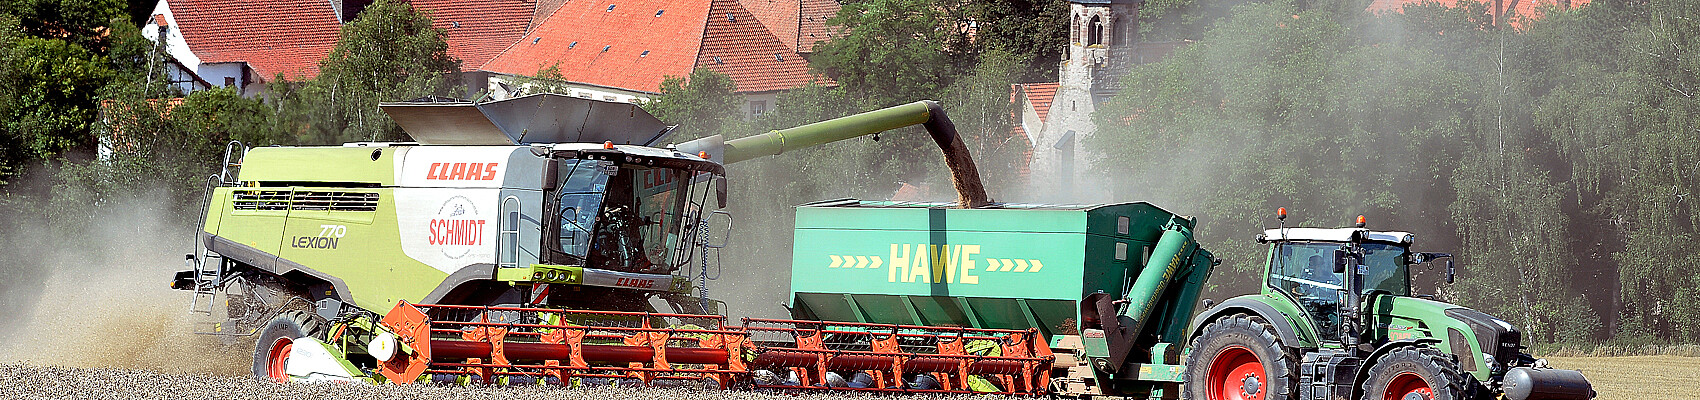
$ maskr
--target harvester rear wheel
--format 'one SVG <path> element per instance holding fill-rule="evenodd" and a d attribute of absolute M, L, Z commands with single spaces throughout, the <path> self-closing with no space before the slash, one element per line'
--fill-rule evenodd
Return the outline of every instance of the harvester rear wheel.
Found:
<path fill-rule="evenodd" d="M 285 372 L 289 354 L 295 340 L 303 337 L 316 336 L 323 327 L 317 316 L 307 311 L 292 310 L 283 312 L 271 320 L 261 331 L 256 343 L 252 372 L 257 379 L 279 382 L 287 382 L 288 377 Z"/>
<path fill-rule="evenodd" d="M 1205 326 L 1192 343 L 1186 362 L 1184 390 L 1185 397 L 1194 400 L 1283 400 L 1292 398 L 1296 384 L 1295 357 L 1281 342 L 1273 326 L 1261 317 L 1241 313 L 1219 319 Z"/>
<path fill-rule="evenodd" d="M 1465 389 L 1466 382 L 1456 365 L 1448 355 L 1427 346 L 1408 346 L 1391 351 L 1383 356 L 1371 367 L 1364 388 L 1364 398 L 1377 400 L 1467 400 Z"/>

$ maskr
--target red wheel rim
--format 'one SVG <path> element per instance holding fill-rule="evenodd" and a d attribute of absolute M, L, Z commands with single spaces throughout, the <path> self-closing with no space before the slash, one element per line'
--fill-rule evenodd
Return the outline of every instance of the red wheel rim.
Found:
<path fill-rule="evenodd" d="M 1253 352 L 1242 346 L 1230 346 L 1220 352 L 1212 362 L 1206 378 L 1208 400 L 1260 400 L 1266 398 L 1268 382 L 1264 367 Z"/>
<path fill-rule="evenodd" d="M 293 341 L 286 337 L 280 337 L 274 342 L 269 351 L 267 370 L 268 377 L 274 381 L 282 383 L 287 382 L 288 378 L 286 370 L 286 366 L 290 353 L 292 349 Z"/>
<path fill-rule="evenodd" d="M 1428 400 L 1433 398 L 1433 390 L 1421 377 L 1414 373 L 1406 372 L 1394 377 L 1383 397 L 1384 400 Z"/>

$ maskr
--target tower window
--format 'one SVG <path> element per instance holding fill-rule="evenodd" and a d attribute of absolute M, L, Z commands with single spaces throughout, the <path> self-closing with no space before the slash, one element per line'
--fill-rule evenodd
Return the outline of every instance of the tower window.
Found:
<path fill-rule="evenodd" d="M 1099 45 L 1103 44 L 1103 24 L 1099 16 L 1093 15 L 1086 26 L 1088 36 L 1087 45 Z"/>

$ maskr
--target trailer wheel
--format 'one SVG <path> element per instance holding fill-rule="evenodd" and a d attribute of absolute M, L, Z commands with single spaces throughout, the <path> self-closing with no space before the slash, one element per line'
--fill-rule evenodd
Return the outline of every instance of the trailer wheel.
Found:
<path fill-rule="evenodd" d="M 257 379 L 278 382 L 287 382 L 288 377 L 285 371 L 289 355 L 295 340 L 303 337 L 316 336 L 321 327 L 318 317 L 306 311 L 292 310 L 281 313 L 270 321 L 262 330 L 256 342 L 252 372 Z"/>
<path fill-rule="evenodd" d="M 1468 399 L 1464 390 L 1465 380 L 1458 371 L 1457 364 L 1447 355 L 1427 346 L 1408 346 L 1391 351 L 1383 356 L 1371 367 L 1364 388 L 1364 399 L 1379 400 L 1463 400 Z"/>
<path fill-rule="evenodd" d="M 1240 313 L 1211 322 L 1204 327 L 1201 334 L 1194 339 L 1187 357 L 1183 392 L 1187 398 L 1194 400 L 1283 400 L 1292 398 L 1296 384 L 1295 363 L 1296 358 L 1281 342 L 1273 326 L 1261 317 Z"/>

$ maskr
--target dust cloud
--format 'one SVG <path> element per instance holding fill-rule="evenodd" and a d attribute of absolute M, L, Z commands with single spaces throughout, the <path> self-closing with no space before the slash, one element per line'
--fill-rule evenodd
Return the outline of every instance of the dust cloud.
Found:
<path fill-rule="evenodd" d="M 114 202 L 89 220 L 94 231 L 66 240 L 64 232 L 54 232 L 52 227 L 25 228 L 5 233 L 10 245 L 0 256 L 6 263 L 0 288 L 4 322 L 0 327 L 0 362 L 77 367 L 104 367 L 235 376 L 248 373 L 253 340 L 244 336 L 227 340 L 192 333 L 195 320 L 188 311 L 190 293 L 168 288 L 174 272 L 184 269 L 183 255 L 192 251 L 192 232 L 172 222 L 182 218 L 172 216 L 165 192 L 153 196 Z"/>

